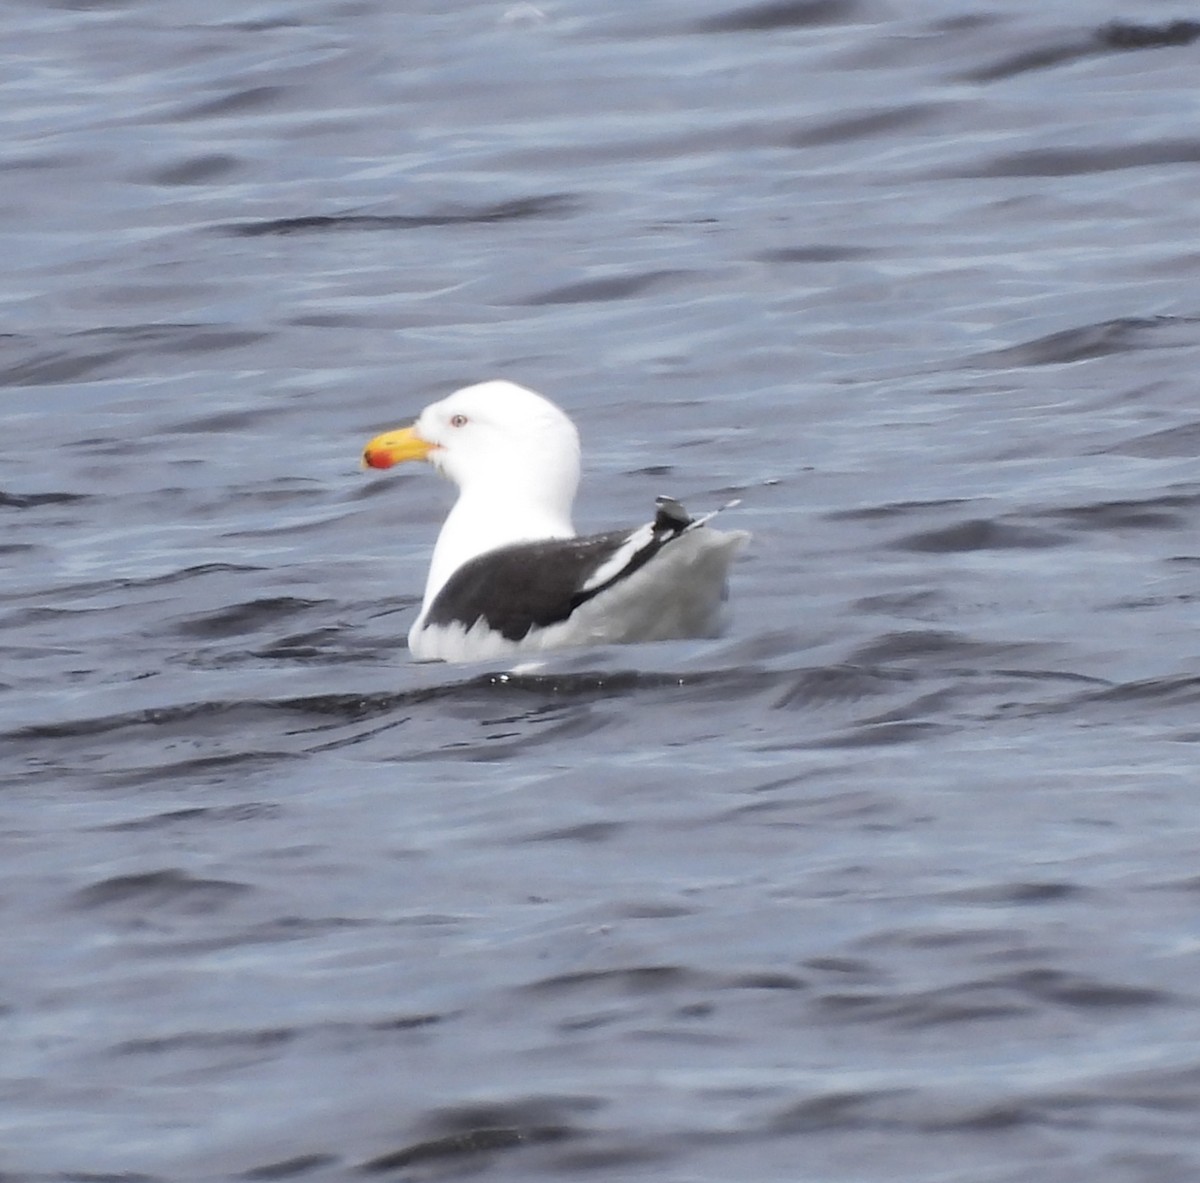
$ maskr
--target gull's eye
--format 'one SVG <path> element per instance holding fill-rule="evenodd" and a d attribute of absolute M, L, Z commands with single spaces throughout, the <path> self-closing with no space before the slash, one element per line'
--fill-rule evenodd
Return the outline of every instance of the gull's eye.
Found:
<path fill-rule="evenodd" d="M 468 421 L 467 416 L 460 413 L 452 416 L 450 420 L 450 425 L 456 428 L 460 428 L 466 425 Z"/>

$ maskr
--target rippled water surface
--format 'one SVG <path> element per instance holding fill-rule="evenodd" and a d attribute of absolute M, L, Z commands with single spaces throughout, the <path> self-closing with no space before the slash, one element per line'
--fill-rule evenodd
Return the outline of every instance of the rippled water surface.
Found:
<path fill-rule="evenodd" d="M 538 1179 L 864 1183 L 1175 1183 L 1200 1177 L 1200 657 L 1198 27 L 1177 6 L 815 0 L 408 4 L 10 0 L 0 54 L 3 448 L 1 475 L 0 1132 L 5 1180 Z M 544 390 L 581 424 L 587 459 L 580 528 L 639 522 L 664 491 L 700 510 L 740 496 L 729 523 L 756 536 L 734 579 L 735 625 L 726 639 L 561 655 L 534 674 L 410 663 L 404 644 L 449 490 L 425 471 L 359 472 L 361 442 L 459 385 L 498 375 Z"/>

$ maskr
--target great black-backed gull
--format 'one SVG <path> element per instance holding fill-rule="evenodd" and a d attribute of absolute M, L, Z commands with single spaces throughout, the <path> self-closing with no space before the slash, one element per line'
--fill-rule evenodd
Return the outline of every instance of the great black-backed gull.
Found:
<path fill-rule="evenodd" d="M 561 647 L 714 636 L 723 628 L 729 564 L 750 536 L 743 531 L 719 531 L 705 526 L 712 514 L 693 520 L 674 499 L 659 497 L 654 520 L 640 527 L 577 537 L 570 518 L 580 474 L 580 444 L 575 425 L 558 407 L 541 395 L 508 381 L 494 380 L 467 387 L 425 408 L 411 426 L 377 435 L 364 448 L 363 464 L 376 469 L 415 459 L 427 460 L 460 490 L 435 545 L 420 613 L 407 638 L 411 652 L 420 660 L 470 661 L 503 658 Z"/>

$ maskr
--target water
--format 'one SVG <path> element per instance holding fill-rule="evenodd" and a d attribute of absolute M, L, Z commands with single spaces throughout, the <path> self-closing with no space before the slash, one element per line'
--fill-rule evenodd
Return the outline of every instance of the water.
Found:
<path fill-rule="evenodd" d="M 444 1178 L 1175 1183 L 1200 1171 L 1197 876 L 1198 460 L 1195 43 L 1177 5 L 1142 5 L 1131 33 L 1118 6 L 854 2 L 405 5 L 289 0 L 251 5 L 115 2 L 6 6 L 3 84 L 3 572 L 0 1138 L 10 1179 Z M 361 474 L 360 444 L 458 385 L 495 375 L 543 389 L 581 424 L 588 468 L 577 523 L 589 530 L 642 520 L 661 491 L 699 510 L 739 496 L 728 523 L 756 535 L 734 578 L 736 621 L 727 639 L 560 655 L 540 675 L 410 664 L 403 646 L 449 491 L 425 471 Z"/>

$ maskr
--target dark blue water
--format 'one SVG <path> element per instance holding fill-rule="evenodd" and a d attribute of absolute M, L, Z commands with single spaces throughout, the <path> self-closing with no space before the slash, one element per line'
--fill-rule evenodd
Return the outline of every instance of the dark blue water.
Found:
<path fill-rule="evenodd" d="M 5 410 L 0 479 L 0 1141 L 4 1179 L 560 1179 L 862 1183 L 1178 1183 L 1200 1174 L 1200 653 L 1200 455 L 1195 14 L 1172 4 L 880 4 L 865 0 L 540 4 L 11 2 L 0 52 L 0 370 Z M 410 663 L 404 644 L 450 490 L 426 471 L 362 474 L 361 443 L 457 386 L 492 376 L 523 382 L 559 401 L 581 425 L 588 468 L 576 522 L 592 530 L 641 521 L 662 491 L 698 510 L 740 496 L 728 524 L 756 535 L 734 578 L 735 624 L 726 639 L 563 654 L 537 674 Z"/>

